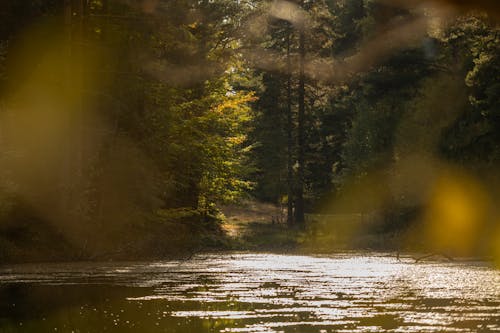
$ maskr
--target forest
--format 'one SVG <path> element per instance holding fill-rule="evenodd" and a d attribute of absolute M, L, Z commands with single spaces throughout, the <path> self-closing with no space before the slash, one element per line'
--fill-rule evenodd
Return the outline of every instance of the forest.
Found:
<path fill-rule="evenodd" d="M 224 207 L 254 202 L 272 205 L 277 212 L 257 237 L 293 237 L 281 251 L 334 251 L 339 248 L 444 253 L 448 256 L 478 256 L 500 260 L 500 168 L 500 11 L 495 1 L 297 0 L 40 0 L 32 1 L 2 0 L 0 4 L 0 251 L 0 262 L 16 262 L 168 258 L 186 256 L 196 252 L 247 249 L 227 235 Z"/>

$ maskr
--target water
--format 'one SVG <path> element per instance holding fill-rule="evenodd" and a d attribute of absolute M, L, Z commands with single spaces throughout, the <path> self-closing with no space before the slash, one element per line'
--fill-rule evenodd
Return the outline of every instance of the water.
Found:
<path fill-rule="evenodd" d="M 191 332 L 247 332 L 251 333 L 300 332 L 500 332 L 500 272 L 480 263 L 466 263 L 428 262 L 415 264 L 411 259 L 398 260 L 388 255 L 347 254 L 331 256 L 304 256 L 261 254 L 212 254 L 199 256 L 187 261 L 116 263 L 89 263 L 18 265 L 0 267 L 0 332 Z"/>

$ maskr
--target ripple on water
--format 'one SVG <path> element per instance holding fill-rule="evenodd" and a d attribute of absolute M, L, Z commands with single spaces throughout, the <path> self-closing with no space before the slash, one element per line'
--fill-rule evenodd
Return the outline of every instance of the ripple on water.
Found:
<path fill-rule="evenodd" d="M 177 261 L 142 263 L 18 265 L 0 268 L 0 287 L 11 284 L 64 285 L 80 286 L 99 285 L 131 287 L 135 291 L 132 296 L 127 291 L 119 298 L 136 311 L 134 315 L 122 320 L 121 324 L 130 323 L 129 327 L 151 324 L 150 330 L 170 328 L 172 332 L 189 332 L 204 331 L 199 327 L 211 327 L 210 331 L 223 332 L 454 332 L 500 331 L 500 272 L 481 264 L 467 265 L 456 263 L 424 263 L 400 262 L 388 256 L 345 254 L 330 256 L 304 256 L 261 254 L 239 254 L 217 255 L 198 255 L 186 262 Z M 151 311 L 158 313 L 158 322 L 148 319 Z M 82 312 L 81 316 L 94 317 L 86 312 Z M 0 314 L 0 331 L 3 320 Z"/>

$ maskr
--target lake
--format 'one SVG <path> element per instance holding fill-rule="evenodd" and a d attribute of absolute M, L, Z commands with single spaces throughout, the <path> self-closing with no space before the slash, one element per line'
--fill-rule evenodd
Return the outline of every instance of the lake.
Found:
<path fill-rule="evenodd" d="M 244 332 L 255 333 L 302 332 L 500 332 L 500 272 L 481 262 L 452 262 L 430 261 L 416 263 L 410 258 L 397 259 L 389 254 L 353 253 L 319 256 L 286 255 L 255 253 L 225 253 L 221 254 L 201 254 L 184 261 L 93 263 L 63 263 L 8 265 L 0 266 L 0 332 L 191 332 Z"/>

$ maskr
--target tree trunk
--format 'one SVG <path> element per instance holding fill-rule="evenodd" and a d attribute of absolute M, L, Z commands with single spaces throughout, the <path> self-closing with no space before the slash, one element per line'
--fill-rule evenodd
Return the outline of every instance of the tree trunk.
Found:
<path fill-rule="evenodd" d="M 294 224 L 293 207 L 294 192 L 293 169 L 293 148 L 294 144 L 293 139 L 293 126 L 292 103 L 292 98 L 291 94 L 292 86 L 292 71 L 290 50 L 291 38 L 291 30 L 289 30 L 287 36 L 287 125 L 286 129 L 287 135 L 287 224 L 290 225 Z"/>
<path fill-rule="evenodd" d="M 297 175 L 295 199 L 295 222 L 300 225 L 304 224 L 305 220 L 304 213 L 304 200 L 303 196 L 304 190 L 304 165 L 305 143 L 305 129 L 304 125 L 305 115 L 305 75 L 304 71 L 305 55 L 305 36 L 304 27 L 301 27 L 299 34 L 299 74 L 298 97 L 298 139 L 297 146 L 298 152 L 297 160 L 298 164 Z"/>

